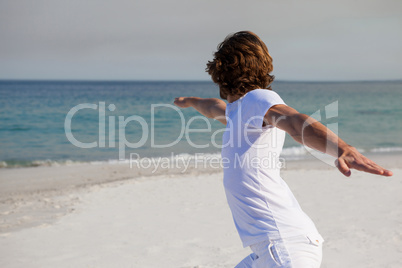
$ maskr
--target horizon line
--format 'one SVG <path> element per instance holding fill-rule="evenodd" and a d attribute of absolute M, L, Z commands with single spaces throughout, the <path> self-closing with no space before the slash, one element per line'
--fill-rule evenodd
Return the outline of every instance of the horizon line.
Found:
<path fill-rule="evenodd" d="M 0 78 L 0 82 L 208 82 L 213 83 L 213 80 L 201 79 L 6 79 Z M 303 80 L 281 79 L 275 80 L 271 83 L 279 82 L 296 83 L 335 83 L 368 82 L 402 82 L 402 78 L 398 79 L 388 79 L 366 80 L 362 79 L 350 80 Z"/>

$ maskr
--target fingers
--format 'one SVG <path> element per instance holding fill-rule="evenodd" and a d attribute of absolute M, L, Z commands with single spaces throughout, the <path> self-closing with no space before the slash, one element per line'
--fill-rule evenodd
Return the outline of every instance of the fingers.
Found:
<path fill-rule="evenodd" d="M 366 172 L 378 175 L 387 176 L 392 176 L 392 172 L 381 167 L 371 160 L 363 156 L 362 159 L 355 161 L 356 162 L 352 164 L 356 165 L 356 167 L 352 166 L 350 167 Z"/>
<path fill-rule="evenodd" d="M 351 172 L 348 166 L 343 158 L 338 158 L 335 162 L 335 164 L 340 172 L 344 175 L 348 177 L 351 175 Z"/>
<path fill-rule="evenodd" d="M 174 100 L 174 104 L 180 107 L 183 107 L 184 103 L 184 98 L 182 97 L 176 97 Z"/>
<path fill-rule="evenodd" d="M 387 170 L 382 167 L 371 161 L 371 163 L 367 164 L 370 166 L 367 168 L 367 172 L 384 176 L 391 176 L 394 174 L 391 171 Z"/>
<path fill-rule="evenodd" d="M 380 166 L 375 163 L 369 159 L 364 157 L 356 157 L 358 158 L 352 157 L 339 157 L 335 162 L 335 163 L 338 168 L 340 172 L 349 177 L 351 173 L 350 169 L 352 168 L 361 171 L 373 174 L 385 176 L 392 176 L 393 174 L 391 171 L 387 170 Z"/>

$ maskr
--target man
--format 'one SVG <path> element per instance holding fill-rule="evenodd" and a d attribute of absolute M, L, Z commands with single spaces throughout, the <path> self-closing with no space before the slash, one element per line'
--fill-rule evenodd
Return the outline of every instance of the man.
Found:
<path fill-rule="evenodd" d="M 319 267 L 322 259 L 322 238 L 310 218 L 303 212 L 293 194 L 280 176 L 280 165 L 264 166 L 260 164 L 267 158 L 276 164 L 282 149 L 286 132 L 292 136 L 295 140 L 312 148 L 336 157 L 336 164 L 340 172 L 347 176 L 351 175 L 350 168 L 385 176 L 391 176 L 392 172 L 381 167 L 362 155 L 353 147 L 347 144 L 319 122 L 286 105 L 279 95 L 271 90 L 270 85 L 275 77 L 269 74 L 273 71 L 272 59 L 264 42 L 252 32 L 242 31 L 229 36 L 218 46 L 218 50 L 214 55 L 214 59 L 207 64 L 207 70 L 213 81 L 219 85 L 221 99 L 227 99 L 228 104 L 219 99 L 204 99 L 196 97 L 180 97 L 175 99 L 175 104 L 183 108 L 192 107 L 207 117 L 216 119 L 227 125 L 223 137 L 222 158 L 225 158 L 224 175 L 224 185 L 228 203 L 237 229 L 244 247 L 250 246 L 253 253 L 235 267 L 295 267 L 300 268 Z"/>

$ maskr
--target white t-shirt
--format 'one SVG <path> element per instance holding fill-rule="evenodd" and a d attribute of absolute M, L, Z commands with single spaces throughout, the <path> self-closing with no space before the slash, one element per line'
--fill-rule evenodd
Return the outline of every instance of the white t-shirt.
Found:
<path fill-rule="evenodd" d="M 269 239 L 278 239 L 303 234 L 318 233 L 314 224 L 308 216 L 303 212 L 294 196 L 280 175 L 280 165 L 279 158 L 285 138 L 285 132 L 270 125 L 262 127 L 264 116 L 272 106 L 285 103 L 278 94 L 270 90 L 262 89 L 256 89 L 249 92 L 235 102 L 227 104 L 226 111 L 227 125 L 223 137 L 222 160 L 224 167 L 224 185 L 228 203 L 232 213 L 234 221 L 244 247 Z"/>

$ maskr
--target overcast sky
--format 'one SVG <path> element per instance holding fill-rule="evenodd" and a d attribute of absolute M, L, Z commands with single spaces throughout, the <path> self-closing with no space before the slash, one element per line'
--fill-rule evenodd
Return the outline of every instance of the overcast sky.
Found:
<path fill-rule="evenodd" d="M 160 80 L 205 80 L 210 79 L 204 70 L 206 62 L 211 59 L 217 45 L 227 34 L 242 30 L 250 30 L 258 34 L 266 43 L 274 61 L 274 74 L 278 80 L 369 80 L 402 79 L 402 0 L 396 0 L 254 0 L 250 1 L 218 0 L 193 1 L 189 0 L 109 0 L 0 0 L 0 79 L 41 79 Z"/>

